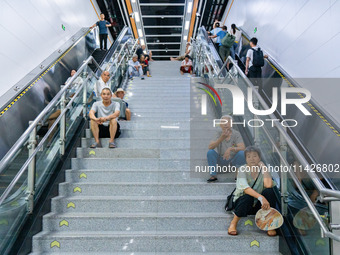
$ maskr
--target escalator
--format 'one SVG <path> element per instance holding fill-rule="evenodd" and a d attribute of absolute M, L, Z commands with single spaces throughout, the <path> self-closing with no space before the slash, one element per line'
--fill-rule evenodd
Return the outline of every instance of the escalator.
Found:
<path fill-rule="evenodd" d="M 21 108 L 31 101 L 38 100 L 34 92 L 39 93 L 41 83 L 49 88 L 49 92 L 58 89 L 45 107 L 41 109 L 39 113 L 28 113 L 31 108 L 23 109 L 32 120 L 28 127 L 16 140 L 15 144 L 7 151 L 0 163 L 0 254 L 17 254 L 20 248 L 31 245 L 30 236 L 35 232 L 33 224 L 39 227 L 39 214 L 44 212 L 40 210 L 49 210 L 45 207 L 47 194 L 56 192 L 54 182 L 58 180 L 64 164 L 69 164 L 68 155 L 73 152 L 73 147 L 84 126 L 84 119 L 90 106 L 93 87 L 104 67 L 110 72 L 111 76 L 109 82 L 113 91 L 117 88 L 122 80 L 123 75 L 127 68 L 127 61 L 131 56 L 127 54 L 122 55 L 118 64 L 116 57 L 123 48 L 127 48 L 129 53 L 136 49 L 136 44 L 131 35 L 131 30 L 125 27 L 109 50 L 102 53 L 96 50 L 96 32 L 87 30 L 68 50 L 66 54 L 52 67 L 48 67 L 39 80 L 36 88 L 32 90 L 28 82 L 26 96 L 17 100 L 16 106 Z M 74 96 L 69 96 L 69 88 L 76 78 L 80 78 L 82 82 Z M 69 72 L 65 67 L 70 67 L 78 70 L 74 77 L 63 87 L 55 85 L 64 83 Z M 44 130 L 43 126 L 47 123 L 50 115 L 60 112 L 57 118 L 51 127 Z M 14 112 L 10 109 L 2 117 L 1 122 L 6 121 L 5 117 L 10 118 Z M 90 63 L 95 65 L 94 71 L 89 67 Z M 79 56 L 85 56 L 85 60 L 78 59 Z M 77 68 L 73 65 L 80 63 Z M 96 63 L 96 58 L 101 64 Z M 92 51 L 95 58 L 91 56 Z"/>
<path fill-rule="evenodd" d="M 99 65 L 101 65 L 103 60 L 104 60 L 107 53 L 107 51 L 102 50 L 98 48 L 92 53 L 92 56 Z M 90 63 L 92 64 L 89 64 L 89 66 L 93 72 L 96 72 L 98 68 L 97 67 L 94 63 Z"/>
<path fill-rule="evenodd" d="M 253 127 L 246 125 L 236 124 L 243 136 L 249 138 L 250 143 L 260 148 L 267 165 L 277 167 L 278 171 L 271 174 L 281 190 L 277 195 L 277 201 L 280 209 L 285 218 L 285 224 L 281 229 L 282 239 L 280 239 L 280 253 L 285 254 L 327 254 L 333 254 L 334 244 L 339 241 L 340 237 L 332 226 L 337 223 L 338 219 L 332 215 L 332 203 L 340 198 L 340 193 L 335 189 L 331 180 L 323 175 L 306 170 L 311 168 L 311 161 L 304 152 L 307 148 L 302 143 L 302 147 L 298 144 L 290 132 L 279 123 L 274 124 L 268 123 L 268 119 L 279 119 L 277 113 L 269 115 L 256 115 L 245 107 L 243 115 L 234 116 L 238 123 L 253 119 L 263 122 L 262 126 Z M 218 109 L 218 116 L 231 115 L 235 107 L 233 95 L 224 85 L 233 85 L 239 88 L 245 96 L 245 105 L 249 87 L 252 91 L 253 103 L 256 109 L 261 110 L 269 109 L 271 104 L 265 98 L 262 91 L 254 87 L 242 71 L 242 64 L 239 59 L 237 66 L 229 56 L 224 66 L 211 41 L 207 38 L 205 29 L 201 27 L 195 42 L 195 68 L 197 75 L 206 77 L 206 83 L 214 87 L 224 103 Z M 280 167 L 292 167 L 301 165 L 302 171 L 291 170 L 286 172 L 280 171 Z M 290 251 L 284 251 L 281 247 L 289 247 Z M 239 52 L 247 52 L 242 48 Z M 301 219 L 307 219 L 306 223 Z"/>

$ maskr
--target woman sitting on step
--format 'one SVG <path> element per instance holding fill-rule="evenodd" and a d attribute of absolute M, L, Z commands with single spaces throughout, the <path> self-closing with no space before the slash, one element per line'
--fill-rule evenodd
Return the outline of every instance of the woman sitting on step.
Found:
<path fill-rule="evenodd" d="M 246 165 L 240 167 L 238 172 L 236 185 L 236 189 L 234 193 L 234 217 L 230 224 L 228 231 L 228 235 L 237 235 L 237 225 L 241 217 L 247 217 L 247 215 L 254 215 L 261 208 L 265 210 L 269 209 L 270 207 L 275 208 L 275 195 L 273 189 L 275 183 L 272 178 L 268 169 L 261 160 L 261 153 L 259 149 L 249 145 L 244 152 L 246 161 Z M 277 235 L 275 230 L 269 230 L 266 235 L 273 236 Z"/>

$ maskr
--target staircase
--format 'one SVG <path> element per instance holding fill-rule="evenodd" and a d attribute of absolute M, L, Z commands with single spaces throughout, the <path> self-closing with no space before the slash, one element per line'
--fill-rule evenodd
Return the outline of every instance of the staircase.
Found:
<path fill-rule="evenodd" d="M 180 75 L 179 70 L 180 62 L 152 62 L 151 69 L 153 77 L 143 80 L 136 78 L 127 85 L 129 107 L 133 114 L 131 122 L 120 122 L 123 134 L 116 141 L 118 148 L 108 149 L 108 139 L 102 139 L 103 148 L 89 149 L 89 145 L 93 142 L 91 132 L 87 130 L 86 137 L 82 139 L 82 147 L 77 149 L 77 158 L 72 159 L 72 169 L 66 171 L 66 182 L 59 185 L 59 196 L 52 199 L 52 211 L 43 218 L 43 231 L 33 237 L 33 254 L 122 254 L 127 255 L 178 254 L 278 254 L 278 237 L 270 238 L 256 228 L 253 218 L 243 219 L 239 225 L 239 236 L 229 237 L 226 231 L 233 215 L 224 213 L 223 207 L 227 196 L 235 186 L 233 178 L 225 179 L 226 182 L 207 184 L 208 173 L 196 177 L 190 173 L 190 145 L 200 141 L 209 142 L 211 138 L 210 134 L 195 141 L 190 140 L 190 96 L 194 91 L 191 85 L 198 79 Z M 197 128 L 203 128 L 205 124 L 201 123 Z M 208 151 L 202 147 L 203 155 Z M 202 162 L 207 162 L 203 156 Z"/>

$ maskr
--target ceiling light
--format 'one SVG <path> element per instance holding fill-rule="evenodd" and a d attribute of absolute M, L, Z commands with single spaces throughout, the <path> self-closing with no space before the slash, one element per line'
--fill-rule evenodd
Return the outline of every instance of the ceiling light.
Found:
<path fill-rule="evenodd" d="M 192 9 L 192 7 L 193 3 L 191 2 L 188 3 L 187 13 L 191 13 Z"/>
<path fill-rule="evenodd" d="M 134 13 L 135 15 L 134 14 L 136 22 L 140 22 L 139 13 L 137 12 Z"/>
<path fill-rule="evenodd" d="M 141 37 L 143 37 L 143 34 L 142 29 L 138 29 L 138 35 Z"/>
<path fill-rule="evenodd" d="M 185 36 L 182 38 L 186 41 L 187 40 L 187 36 Z"/>
<path fill-rule="evenodd" d="M 189 28 L 189 26 L 190 22 L 188 21 L 186 21 L 185 24 L 185 30 L 188 30 Z"/>
<path fill-rule="evenodd" d="M 144 39 L 140 39 L 140 41 L 141 45 L 145 45 L 145 43 Z"/>
<path fill-rule="evenodd" d="M 131 0 L 132 3 L 136 3 L 136 0 Z"/>

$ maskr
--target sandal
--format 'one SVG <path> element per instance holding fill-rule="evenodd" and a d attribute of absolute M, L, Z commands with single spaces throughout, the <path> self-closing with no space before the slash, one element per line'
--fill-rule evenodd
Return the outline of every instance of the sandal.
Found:
<path fill-rule="evenodd" d="M 268 233 L 270 231 L 267 231 L 267 235 L 271 237 L 273 237 L 277 235 L 277 233 L 274 229 L 275 233 L 275 234 L 272 235 Z M 271 231 L 272 231 L 272 230 L 271 229 Z"/>
<path fill-rule="evenodd" d="M 101 148 L 102 147 L 100 143 L 93 142 L 95 143 L 91 144 L 90 148 L 98 148 L 96 147 Z"/>
<path fill-rule="evenodd" d="M 116 146 L 114 142 L 110 142 L 109 144 L 109 148 L 116 148 Z"/>
<path fill-rule="evenodd" d="M 229 231 L 229 228 L 228 231 L 228 235 L 230 235 L 234 236 L 238 235 L 238 234 L 237 230 Z"/>
<path fill-rule="evenodd" d="M 212 177 L 206 181 L 209 183 L 214 182 L 218 180 L 216 177 Z"/>

